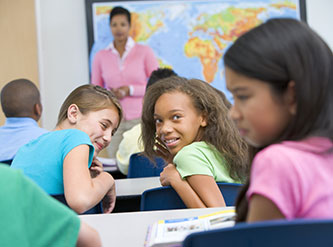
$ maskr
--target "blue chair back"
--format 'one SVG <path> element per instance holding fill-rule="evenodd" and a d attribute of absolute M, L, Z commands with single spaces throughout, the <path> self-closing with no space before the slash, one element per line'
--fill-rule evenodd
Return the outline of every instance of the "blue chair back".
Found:
<path fill-rule="evenodd" d="M 155 158 L 156 164 L 156 165 L 152 162 L 145 156 L 141 153 L 134 153 L 136 154 L 132 154 L 130 158 L 129 165 L 128 173 L 127 177 L 130 178 L 148 177 L 159 176 L 160 174 L 163 170 L 165 163 L 165 162 L 162 158 L 158 157 Z"/>
<path fill-rule="evenodd" d="M 164 187 L 156 188 L 144 191 L 141 197 L 141 202 L 140 207 L 141 211 L 163 210 L 178 209 L 182 209 L 187 208 L 175 190 L 169 186 Z M 234 206 L 238 193 L 240 190 L 242 185 L 233 183 L 217 183 L 218 186 L 223 196 L 227 206 Z"/>
<path fill-rule="evenodd" d="M 329 247 L 333 246 L 333 220 L 312 220 L 299 219 L 288 221 L 286 220 L 270 221 L 254 223 L 249 224 L 243 223 L 238 224 L 233 227 L 194 233 L 187 236 L 183 243 L 183 247 L 223 246 L 242 247 L 282 247 L 297 247 L 295 246 L 310 247 L 316 246 L 325 247 Z"/>
<path fill-rule="evenodd" d="M 218 182 L 217 184 L 224 198 L 227 207 L 228 206 L 234 206 L 236 202 L 237 197 L 243 185 L 244 184 L 230 183 L 226 183 Z"/>
<path fill-rule="evenodd" d="M 103 213 L 103 211 L 101 203 L 98 203 L 97 205 L 87 211 L 81 214 L 99 214 Z M 50 195 L 54 198 L 60 202 L 64 204 L 68 207 L 70 206 L 68 205 L 64 195 L 62 194 L 58 194 L 60 195 Z"/>

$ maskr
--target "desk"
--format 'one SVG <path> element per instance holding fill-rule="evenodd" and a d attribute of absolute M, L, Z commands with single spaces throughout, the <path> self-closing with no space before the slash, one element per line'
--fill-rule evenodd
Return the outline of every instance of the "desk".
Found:
<path fill-rule="evenodd" d="M 115 180 L 116 186 L 116 195 L 119 196 L 134 196 L 141 195 L 145 190 L 158 187 L 161 187 L 159 177 L 145 177 L 143 178 L 137 178 L 117 179 Z"/>
<path fill-rule="evenodd" d="M 112 211 L 118 213 L 121 212 L 129 212 L 140 211 L 141 194 L 146 190 L 152 188 L 161 187 L 159 177 L 147 177 L 143 178 L 139 178 L 117 179 L 115 180 L 116 186 L 116 191 L 117 199 L 114 211 Z"/>
<path fill-rule="evenodd" d="M 206 208 L 202 209 L 186 209 L 174 210 L 154 211 L 134 212 L 130 213 L 112 214 L 80 215 L 80 218 L 98 231 L 101 237 L 103 246 L 139 247 L 143 247 L 148 227 L 150 225 L 162 219 L 170 219 L 190 217 L 212 213 L 225 209 L 226 208 Z"/>

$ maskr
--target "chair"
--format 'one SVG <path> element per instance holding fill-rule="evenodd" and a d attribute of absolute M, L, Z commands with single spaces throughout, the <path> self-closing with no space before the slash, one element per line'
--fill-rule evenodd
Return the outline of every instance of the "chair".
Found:
<path fill-rule="evenodd" d="M 87 211 L 81 214 L 99 214 L 103 213 L 102 205 L 103 204 L 99 203 L 97 205 Z M 57 195 L 50 195 L 54 198 L 60 202 L 64 204 L 68 207 L 70 206 L 68 205 L 64 195 L 63 194 L 59 194 Z"/>
<path fill-rule="evenodd" d="M 6 164 L 10 166 L 13 160 L 11 159 L 12 160 L 8 160 L 0 161 L 0 163 Z"/>
<path fill-rule="evenodd" d="M 244 247 L 268 247 L 297 247 L 295 246 L 310 247 L 316 246 L 325 247 L 329 247 L 333 246 L 333 236 L 332 232 L 333 228 L 333 220 L 320 220 L 298 219 L 293 221 L 282 220 L 261 222 L 248 224 L 246 223 L 242 223 L 238 224 L 233 227 L 194 233 L 187 236 L 183 243 L 182 247 L 221 246 Z"/>
<path fill-rule="evenodd" d="M 136 154 L 132 154 L 130 158 L 129 165 L 128 173 L 127 177 L 130 178 L 148 177 L 159 176 L 163 169 L 165 164 L 165 162 L 162 158 L 158 157 L 155 158 L 156 164 L 156 165 L 152 162 L 145 156 L 141 153 L 134 153 Z"/>
<path fill-rule="evenodd" d="M 141 197 L 141 203 L 140 207 L 141 211 L 162 210 L 178 209 L 182 209 L 187 208 L 175 190 L 169 186 L 164 187 L 156 188 L 144 191 Z M 217 183 L 218 186 L 222 193 L 227 206 L 231 206 L 235 205 L 235 201 L 239 191 L 242 185 L 233 183 Z"/>

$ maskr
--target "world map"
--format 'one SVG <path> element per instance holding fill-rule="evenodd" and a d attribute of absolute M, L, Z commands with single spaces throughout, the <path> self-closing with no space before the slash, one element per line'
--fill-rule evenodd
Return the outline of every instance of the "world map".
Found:
<path fill-rule="evenodd" d="M 93 19 L 94 41 L 90 54 L 90 64 L 91 66 L 95 53 L 104 48 L 113 40 L 109 24 L 109 14 L 113 6 L 121 6 L 127 8 L 131 13 L 131 26 L 130 35 L 137 42 L 151 47 L 159 61 L 160 67 L 171 67 L 178 75 L 190 78 L 196 78 L 204 80 L 225 93 L 228 99 L 232 101 L 231 95 L 226 89 L 224 74 L 224 67 L 222 57 L 231 44 L 241 35 L 245 32 L 271 18 L 286 17 L 300 19 L 299 0 L 250 0 L 246 1 L 228 0 L 208 0 L 204 1 L 126 1 L 93 3 Z"/>

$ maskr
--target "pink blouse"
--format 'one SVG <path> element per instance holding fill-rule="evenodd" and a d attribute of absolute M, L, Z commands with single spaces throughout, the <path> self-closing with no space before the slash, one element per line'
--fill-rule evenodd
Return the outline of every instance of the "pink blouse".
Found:
<path fill-rule="evenodd" d="M 135 43 L 131 38 L 129 38 L 126 45 L 125 52 L 122 58 L 120 58 L 119 53 L 114 48 L 112 44 L 107 48 L 98 52 L 95 56 L 92 67 L 91 83 L 108 89 L 117 88 L 123 86 L 130 86 L 130 95 L 120 100 L 124 113 L 124 119 L 129 120 L 141 118 L 143 98 L 147 81 L 151 74 L 151 72 L 158 68 L 158 62 L 151 48 L 147 46 Z"/>

